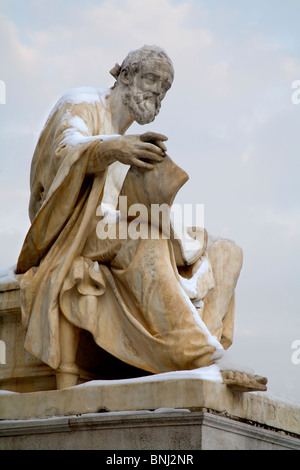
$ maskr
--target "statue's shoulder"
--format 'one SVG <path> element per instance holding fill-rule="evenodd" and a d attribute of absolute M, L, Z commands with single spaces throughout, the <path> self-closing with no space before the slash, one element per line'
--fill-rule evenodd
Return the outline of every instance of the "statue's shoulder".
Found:
<path fill-rule="evenodd" d="M 47 124 L 53 116 L 59 111 L 63 108 L 67 107 L 71 107 L 77 105 L 82 105 L 86 104 L 87 106 L 91 105 L 95 105 L 97 103 L 101 104 L 106 108 L 106 97 L 108 97 L 111 92 L 110 88 L 83 87 L 82 87 L 74 88 L 67 91 L 61 96 L 52 109 L 48 117 Z"/>
<path fill-rule="evenodd" d="M 106 105 L 105 100 L 107 96 L 111 93 L 111 89 L 109 88 L 82 87 L 73 88 L 65 92 L 58 101 L 55 108 L 58 108 L 65 104 L 71 104 L 73 105 L 87 103 L 85 104 L 90 104 L 101 103 Z"/>

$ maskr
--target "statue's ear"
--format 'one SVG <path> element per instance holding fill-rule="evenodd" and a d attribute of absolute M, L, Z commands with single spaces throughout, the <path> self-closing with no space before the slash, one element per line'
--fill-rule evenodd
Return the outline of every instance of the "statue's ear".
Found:
<path fill-rule="evenodd" d="M 120 74 L 120 78 L 123 84 L 128 85 L 129 85 L 129 72 L 127 67 L 125 67 L 125 68 L 121 70 Z"/>
<path fill-rule="evenodd" d="M 121 67 L 116 63 L 114 67 L 110 70 L 110 74 L 117 80 L 121 70 Z"/>

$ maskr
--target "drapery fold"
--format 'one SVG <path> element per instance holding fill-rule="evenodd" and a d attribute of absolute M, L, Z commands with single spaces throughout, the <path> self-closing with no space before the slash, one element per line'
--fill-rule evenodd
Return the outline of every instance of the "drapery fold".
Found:
<path fill-rule="evenodd" d="M 41 134 L 32 163 L 30 212 L 32 223 L 18 260 L 17 273 L 24 273 L 20 286 L 22 319 L 26 332 L 25 349 L 56 370 L 60 363 L 60 342 L 59 319 L 62 314 L 74 325 L 90 331 L 98 345 L 121 360 L 140 368 L 154 373 L 182 369 L 191 369 L 211 364 L 214 351 L 223 349 L 217 338 L 212 335 L 201 318 L 201 314 L 184 290 L 184 281 L 179 277 L 178 266 L 184 276 L 185 262 L 179 241 L 173 238 L 148 240 L 101 241 L 96 236 L 97 208 L 101 205 L 104 189 L 113 184 L 106 169 L 94 176 L 86 174 L 91 153 L 97 152 L 102 135 L 114 135 L 109 108 L 102 99 L 93 103 L 65 103 L 54 112 Z M 187 181 L 187 175 L 168 156 L 150 172 L 134 168 L 129 169 L 120 192 L 127 196 L 129 204 L 138 202 L 148 207 L 154 203 L 171 205 L 179 189 Z M 197 302 L 214 288 L 213 273 L 205 251 L 207 238 L 204 230 L 186 274 L 191 277 L 202 261 L 208 264 L 199 280 Z M 80 129 L 71 127 L 80 124 Z"/>

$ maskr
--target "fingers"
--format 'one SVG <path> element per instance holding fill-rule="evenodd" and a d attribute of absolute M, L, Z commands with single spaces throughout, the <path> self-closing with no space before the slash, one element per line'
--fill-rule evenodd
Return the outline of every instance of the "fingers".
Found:
<path fill-rule="evenodd" d="M 166 147 L 163 143 L 163 140 L 167 140 L 167 137 L 161 134 L 152 132 L 148 132 L 142 135 L 124 136 L 124 145 L 122 145 L 121 157 L 119 157 L 119 161 L 126 162 L 131 165 L 136 166 L 150 170 L 154 168 L 154 165 L 162 161 L 166 155 Z"/>
<path fill-rule="evenodd" d="M 144 150 L 140 150 L 140 151 L 135 152 L 135 155 L 132 157 L 134 158 L 147 160 L 155 162 L 160 162 L 163 160 L 163 156 L 160 154 L 159 154 Z"/>
<path fill-rule="evenodd" d="M 140 135 L 140 139 L 144 142 L 155 141 L 164 141 L 168 140 L 168 136 L 167 138 L 165 135 L 153 132 L 147 132 L 145 133 Z"/>
<path fill-rule="evenodd" d="M 134 158 L 132 161 L 132 165 L 142 168 L 149 169 L 147 170 L 152 170 L 154 169 L 154 165 L 150 163 L 144 162 L 146 161 L 141 160 L 138 158 Z"/>
<path fill-rule="evenodd" d="M 164 154 L 167 150 L 167 147 L 164 145 L 162 141 L 157 141 L 155 142 L 156 146 L 158 146 L 162 151 L 163 149 Z"/>
<path fill-rule="evenodd" d="M 161 162 L 163 159 L 163 157 L 154 153 L 147 151 L 140 151 L 136 156 L 132 158 L 131 164 L 143 168 L 150 170 L 153 169 L 155 164 Z"/>
<path fill-rule="evenodd" d="M 141 143 L 138 147 L 141 151 L 145 151 L 158 155 L 162 157 L 165 155 L 165 151 L 161 148 L 158 146 L 151 143 Z"/>
<path fill-rule="evenodd" d="M 145 143 L 143 142 L 148 143 L 152 145 L 157 149 L 158 148 L 162 151 L 164 156 L 167 149 L 167 148 L 163 142 L 164 141 L 169 140 L 167 139 L 169 138 L 162 134 L 153 132 L 147 132 L 145 133 L 140 135 L 136 135 L 135 138 L 138 138 L 139 141 Z M 150 151 L 153 151 L 153 147 L 152 150 Z"/>
<path fill-rule="evenodd" d="M 162 141 L 152 141 L 152 144 L 150 141 L 149 143 L 143 142 L 142 145 L 144 147 L 139 147 L 145 149 L 153 153 L 156 153 L 162 156 L 165 156 L 166 154 L 167 148 Z"/>
<path fill-rule="evenodd" d="M 264 385 L 266 385 L 268 383 L 268 379 L 265 377 L 260 376 L 256 375 L 254 376 L 256 380 L 256 381 Z"/>

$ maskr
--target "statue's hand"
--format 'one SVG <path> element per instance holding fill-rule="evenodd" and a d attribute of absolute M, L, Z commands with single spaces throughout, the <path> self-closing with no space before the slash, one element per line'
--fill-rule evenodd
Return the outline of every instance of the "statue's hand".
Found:
<path fill-rule="evenodd" d="M 167 149 L 164 143 L 163 142 L 168 140 L 168 138 L 164 135 L 158 133 L 152 132 L 149 132 L 145 133 L 140 136 L 141 140 L 145 142 L 149 142 L 157 146 L 162 149 L 165 153 Z"/>
<path fill-rule="evenodd" d="M 116 138 L 115 155 L 114 155 L 116 159 L 125 164 L 141 167 L 147 169 L 153 169 L 155 164 L 162 161 L 165 155 L 166 147 L 163 142 L 167 140 L 166 136 L 152 132 L 148 132 L 141 135 L 133 135 L 123 136 Z"/>
<path fill-rule="evenodd" d="M 166 136 L 152 132 L 148 132 L 140 135 L 119 136 L 100 141 L 96 152 L 91 155 L 87 171 L 88 174 L 94 174 L 103 170 L 112 163 L 117 160 L 125 164 L 136 166 L 150 170 L 154 168 L 155 163 L 161 162 L 165 156 L 166 148 L 163 142 L 167 140 Z"/>

